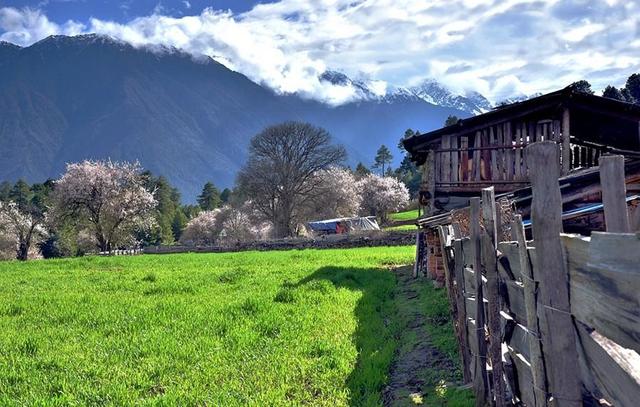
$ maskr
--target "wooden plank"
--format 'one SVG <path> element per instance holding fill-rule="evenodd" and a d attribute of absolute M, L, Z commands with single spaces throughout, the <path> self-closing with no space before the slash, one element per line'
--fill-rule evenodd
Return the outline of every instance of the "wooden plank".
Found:
<path fill-rule="evenodd" d="M 460 177 L 459 158 L 459 152 L 454 150 L 451 154 L 451 182 L 455 182 L 459 181 Z M 458 149 L 458 136 L 451 136 L 451 149 Z"/>
<path fill-rule="evenodd" d="M 600 180 L 602 188 L 602 199 L 604 206 L 604 211 L 607 232 L 626 233 L 631 231 L 626 200 L 626 191 L 624 165 L 624 156 L 620 155 L 608 155 L 600 158 Z"/>
<path fill-rule="evenodd" d="M 466 344 L 464 341 L 466 338 L 466 332 L 463 332 L 457 323 L 458 319 L 458 311 L 454 281 L 455 265 L 453 248 L 450 245 L 450 237 L 448 231 L 448 227 L 438 226 L 438 232 L 440 239 L 440 247 L 443 259 L 443 265 L 445 276 L 445 285 L 449 299 L 451 316 L 454 322 L 454 327 L 458 341 L 459 353 L 462 365 L 464 367 L 463 372 L 467 372 L 465 381 L 469 381 L 467 354 Z M 463 312 L 466 314 L 466 310 Z"/>
<path fill-rule="evenodd" d="M 464 271 L 464 275 L 465 291 L 467 293 L 471 293 L 475 294 L 476 290 L 476 283 L 475 279 L 476 279 L 474 271 L 472 269 L 465 267 L 463 271 Z"/>
<path fill-rule="evenodd" d="M 505 172 L 505 180 L 514 180 L 514 151 L 511 147 L 513 143 L 513 136 L 510 122 L 506 122 L 504 126 L 504 133 L 505 145 L 509 147 L 505 152 L 505 159 L 506 163 Z"/>
<path fill-rule="evenodd" d="M 491 150 L 481 150 L 481 180 L 491 180 L 491 162 L 490 164 L 491 156 Z M 481 146 L 485 147 L 489 146 L 489 141 L 488 130 L 484 129 L 482 132 L 481 141 Z"/>
<path fill-rule="evenodd" d="M 429 195 L 428 201 L 422 201 L 421 204 L 424 205 L 424 215 L 429 216 L 433 214 L 435 210 L 434 204 L 435 198 L 436 177 L 435 154 L 433 150 L 429 150 L 427 153 L 427 157 L 424 165 L 423 166 L 423 171 L 421 187 L 421 191 L 426 191 Z"/>
<path fill-rule="evenodd" d="M 515 180 L 522 180 L 522 149 L 517 147 L 514 151 L 515 156 L 514 161 L 515 170 L 514 177 Z M 515 144 L 522 144 L 521 139 L 522 135 L 521 134 L 522 126 L 519 124 L 517 124 L 515 136 Z"/>
<path fill-rule="evenodd" d="M 488 325 L 490 338 L 489 345 L 489 353 L 491 362 L 495 405 L 499 407 L 506 405 L 506 390 L 503 376 L 502 355 L 502 339 L 500 325 L 500 312 L 501 306 L 500 299 L 496 252 L 497 233 L 495 195 L 493 186 L 482 190 L 482 215 L 484 227 L 484 233 L 482 233 L 482 261 L 487 279 L 488 319 Z"/>
<path fill-rule="evenodd" d="M 496 156 L 498 170 L 498 176 L 493 179 L 497 181 L 506 179 L 504 177 L 505 164 L 504 160 L 505 150 L 500 148 L 497 152 L 497 158 Z M 503 128 L 502 124 L 496 125 L 496 132 L 497 144 L 502 147 L 504 146 Z"/>
<path fill-rule="evenodd" d="M 566 249 L 571 285 L 571 310 L 577 319 L 601 332 L 621 345 L 640 353 L 640 268 L 640 240 L 636 234 L 618 234 L 594 232 L 590 241 L 583 237 L 567 235 L 562 236 L 563 244 Z"/>
<path fill-rule="evenodd" d="M 442 154 L 442 175 L 441 182 L 451 182 L 451 152 L 447 151 L 439 154 Z M 444 136 L 441 140 L 441 146 L 443 150 L 449 150 L 450 146 L 450 136 Z"/>
<path fill-rule="evenodd" d="M 499 174 L 497 158 L 498 154 L 497 150 L 491 150 L 491 180 L 499 180 Z M 497 146 L 496 135 L 494 132 L 494 128 L 492 125 L 489 129 L 489 137 L 491 146 Z"/>
<path fill-rule="evenodd" d="M 518 393 L 518 397 L 522 403 L 523 403 L 527 406 L 532 406 L 534 398 L 533 395 L 533 384 L 530 365 L 523 355 L 510 350 L 509 354 L 514 364 L 517 373 Z"/>
<path fill-rule="evenodd" d="M 520 268 L 518 247 L 516 242 L 499 242 L 498 245 L 499 257 L 504 258 L 508 264 L 509 270 L 506 274 L 513 274 L 514 278 L 518 279 L 522 279 Z"/>
<path fill-rule="evenodd" d="M 468 167 L 469 163 L 468 140 L 467 136 L 463 136 L 460 140 L 461 140 L 460 146 L 461 150 L 461 160 L 460 164 L 461 168 L 461 181 L 470 181 L 469 175 L 469 171 Z"/>
<path fill-rule="evenodd" d="M 463 275 L 464 271 L 464 253 L 462 247 L 462 239 L 455 239 L 452 243 L 454 254 L 454 273 L 455 287 L 454 291 L 455 297 L 455 302 L 457 310 L 457 318 L 455 322 L 456 334 L 458 338 L 461 350 L 461 354 L 463 371 L 463 379 L 465 383 L 470 383 L 473 379 L 470 368 L 472 364 L 472 357 L 469 345 L 467 327 L 466 323 L 468 314 L 466 308 L 464 293 L 465 288 Z"/>
<path fill-rule="evenodd" d="M 476 301 L 476 308 L 474 318 L 476 322 L 475 337 L 477 351 L 475 361 L 474 389 L 476 396 L 476 406 L 483 406 L 489 399 L 489 392 L 488 379 L 486 369 L 487 347 L 485 337 L 484 328 L 485 322 L 484 305 L 483 301 Z M 478 298 L 483 298 L 483 291 L 481 267 L 481 243 L 480 220 L 480 199 L 476 197 L 470 199 L 471 208 L 470 221 L 473 267 L 476 272 L 476 294 Z"/>
<path fill-rule="evenodd" d="M 527 326 L 526 310 L 523 284 L 516 281 L 507 281 L 503 283 L 506 290 L 505 297 L 506 306 L 514 319 L 520 324 Z"/>
<path fill-rule="evenodd" d="M 530 260 L 526 241 L 524 228 L 521 215 L 516 215 L 512 224 L 512 230 L 516 236 L 518 244 L 519 259 L 521 273 L 523 277 L 524 301 L 526 316 L 526 326 L 529 332 L 533 333 L 529 337 L 529 344 L 528 360 L 530 361 L 534 385 L 534 406 L 546 406 L 548 402 L 546 395 L 546 378 L 543 355 L 541 347 L 537 313 L 537 300 L 536 295 L 537 289 L 532 265 Z"/>
<path fill-rule="evenodd" d="M 561 195 L 558 180 L 560 172 L 558 147 L 555 142 L 548 141 L 533 144 L 526 149 L 526 156 L 532 187 L 532 196 L 531 213 L 533 234 L 536 250 L 536 257 L 534 274 L 539 282 L 539 300 L 541 307 L 539 314 L 539 324 L 543 345 L 546 373 L 548 379 L 550 392 L 561 406 L 582 406 L 580 378 L 576 374 L 579 368 L 573 323 L 570 312 L 568 278 L 560 236 L 562 229 L 561 211 L 562 213 Z"/>
<path fill-rule="evenodd" d="M 472 180 L 479 181 L 481 180 L 480 176 L 481 172 L 481 161 L 480 159 L 481 155 L 481 151 L 477 150 L 473 150 L 473 170 L 472 172 L 473 176 Z M 477 131 L 474 138 L 474 147 L 477 148 L 481 147 L 481 132 Z"/>
<path fill-rule="evenodd" d="M 511 332 L 509 338 L 507 338 L 507 344 L 510 348 L 523 355 L 530 364 L 530 340 L 538 340 L 537 337 L 533 337 L 531 333 L 528 331 L 527 327 L 520 324 L 515 323 Z"/>
<path fill-rule="evenodd" d="M 423 256 L 425 255 L 423 248 L 423 236 L 424 232 L 418 231 L 416 234 L 416 248 L 415 261 L 413 271 L 413 278 L 417 278 L 423 260 Z"/>
<path fill-rule="evenodd" d="M 582 324 L 578 322 L 577 327 L 579 342 L 584 353 L 587 369 L 583 374 L 593 378 L 598 390 L 602 392 L 607 400 L 617 406 L 635 406 L 640 398 L 640 356 L 636 353 L 625 350 L 601 335 L 596 331 L 591 332 Z"/>

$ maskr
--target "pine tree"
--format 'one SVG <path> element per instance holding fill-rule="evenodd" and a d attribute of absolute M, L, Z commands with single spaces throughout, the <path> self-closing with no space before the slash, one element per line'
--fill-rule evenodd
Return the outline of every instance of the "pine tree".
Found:
<path fill-rule="evenodd" d="M 620 90 L 613 86 L 609 85 L 603 90 L 602 96 L 608 98 L 617 100 L 626 101 L 625 97 L 624 96 Z"/>
<path fill-rule="evenodd" d="M 228 188 L 224 188 L 222 192 L 220 194 L 220 198 L 222 203 L 229 203 L 229 201 L 231 197 L 232 191 Z"/>
<path fill-rule="evenodd" d="M 383 144 L 378 150 L 376 154 L 374 168 L 381 168 L 381 175 L 384 176 L 386 172 L 385 171 L 385 166 L 393 161 L 393 157 L 389 149 Z"/>
<path fill-rule="evenodd" d="M 207 182 L 204 186 L 201 193 L 197 198 L 197 202 L 202 210 L 212 210 L 221 206 L 220 194 L 218 190 L 212 182 Z"/>
<path fill-rule="evenodd" d="M 574 82 L 567 87 L 576 92 L 588 94 L 594 94 L 594 93 L 589 82 L 585 80 L 581 80 Z"/>
<path fill-rule="evenodd" d="M 449 115 L 445 121 L 444 125 L 446 126 L 444 127 L 454 125 L 458 123 L 459 119 L 457 116 L 453 115 Z"/>
<path fill-rule="evenodd" d="M 354 174 L 357 179 L 363 178 L 364 177 L 370 174 L 372 172 L 361 162 L 360 161 L 357 165 L 355 171 L 354 169 Z"/>
<path fill-rule="evenodd" d="M 640 104 L 640 73 L 634 73 L 628 77 L 625 87 L 626 90 L 631 97 L 631 102 L 638 104 Z"/>

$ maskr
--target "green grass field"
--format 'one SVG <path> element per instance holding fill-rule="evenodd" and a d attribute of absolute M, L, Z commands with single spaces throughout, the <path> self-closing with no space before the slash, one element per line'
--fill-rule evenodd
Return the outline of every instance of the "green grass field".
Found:
<path fill-rule="evenodd" d="M 394 300 L 395 277 L 389 267 L 412 262 L 414 247 L 388 247 L 341 250 L 319 250 L 204 254 L 152 255 L 129 257 L 91 257 L 41 261 L 0 263 L 0 405 L 256 405 L 372 406 L 381 405 L 381 393 L 404 321 Z"/>
<path fill-rule="evenodd" d="M 404 221 L 416 219 L 418 218 L 418 209 L 413 209 L 415 210 L 411 210 L 402 212 L 393 213 L 389 215 L 389 219 L 396 221 Z"/>

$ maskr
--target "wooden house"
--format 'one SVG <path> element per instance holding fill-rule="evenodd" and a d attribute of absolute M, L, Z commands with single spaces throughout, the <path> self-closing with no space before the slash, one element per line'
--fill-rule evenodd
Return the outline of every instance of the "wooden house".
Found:
<path fill-rule="evenodd" d="M 404 145 L 414 161 L 423 167 L 423 177 L 420 195 L 420 200 L 427 216 L 449 210 L 467 206 L 470 197 L 479 196 L 482 188 L 494 186 L 497 193 L 510 192 L 528 186 L 528 175 L 524 159 L 524 148 L 535 141 L 552 140 L 559 144 L 561 176 L 576 170 L 597 166 L 600 155 L 613 153 L 636 157 L 640 156 L 640 106 L 580 92 L 568 88 L 521 102 L 499 107 L 487 113 L 458 121 L 456 124 L 406 139 Z"/>

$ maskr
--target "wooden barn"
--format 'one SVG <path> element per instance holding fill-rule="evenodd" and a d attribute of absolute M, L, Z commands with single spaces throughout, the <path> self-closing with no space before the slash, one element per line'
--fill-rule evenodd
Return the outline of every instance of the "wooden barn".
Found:
<path fill-rule="evenodd" d="M 474 388 L 477 406 L 637 406 L 640 399 L 640 278 L 640 150 L 640 106 L 564 89 L 519 103 L 509 105 L 432 132 L 407 139 L 404 144 L 415 162 L 424 166 L 420 198 L 426 215 L 417 221 L 415 277 L 423 275 L 446 288 L 461 362 L 463 380 Z"/>
<path fill-rule="evenodd" d="M 552 140 L 560 146 L 560 165 L 563 176 L 575 170 L 596 166 L 601 155 L 611 153 L 637 157 L 640 150 L 640 106 L 576 91 L 569 88 L 561 90 L 524 101 L 497 108 L 487 113 L 461 120 L 456 124 L 404 140 L 404 145 L 414 161 L 423 166 L 423 179 L 420 195 L 420 200 L 427 216 L 457 208 L 468 206 L 470 196 L 479 196 L 482 188 L 493 185 L 497 193 L 509 192 L 528 186 L 527 168 L 524 163 L 524 148 L 535 141 Z"/>

